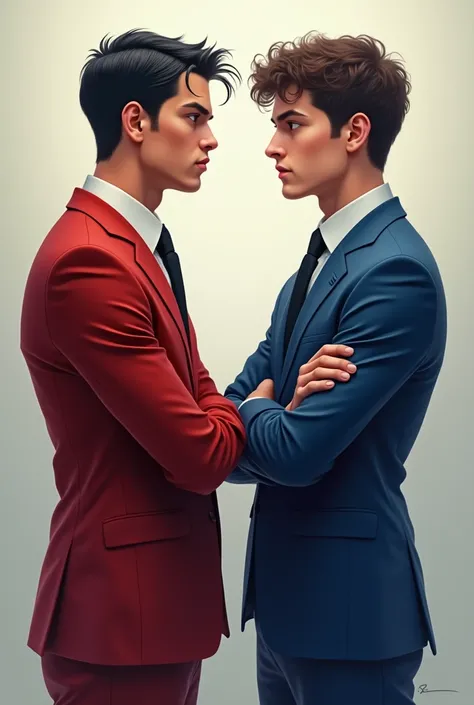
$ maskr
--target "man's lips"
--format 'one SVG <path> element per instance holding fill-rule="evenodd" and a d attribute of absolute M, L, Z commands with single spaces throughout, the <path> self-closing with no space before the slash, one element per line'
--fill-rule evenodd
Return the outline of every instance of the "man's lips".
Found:
<path fill-rule="evenodd" d="M 278 175 L 280 179 L 282 179 L 286 177 L 290 172 L 291 174 L 291 170 L 285 168 L 285 167 L 278 165 L 276 167 L 277 172 L 278 170 Z"/>
<path fill-rule="evenodd" d="M 207 164 L 208 164 L 210 160 L 209 158 L 206 158 L 201 160 L 196 163 L 196 166 L 203 171 L 207 170 Z"/>

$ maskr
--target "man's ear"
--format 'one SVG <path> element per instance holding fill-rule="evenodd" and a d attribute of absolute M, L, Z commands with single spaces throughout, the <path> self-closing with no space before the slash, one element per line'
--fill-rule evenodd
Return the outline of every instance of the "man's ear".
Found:
<path fill-rule="evenodd" d="M 363 113 L 356 113 L 348 122 L 344 129 L 346 133 L 346 148 L 349 153 L 354 153 L 361 149 L 367 143 L 371 128 L 371 123 L 368 117 Z"/>
<path fill-rule="evenodd" d="M 126 135 L 135 143 L 141 143 L 143 140 L 143 125 L 145 118 L 143 109 L 139 103 L 132 101 L 125 106 L 122 111 L 122 128 Z"/>

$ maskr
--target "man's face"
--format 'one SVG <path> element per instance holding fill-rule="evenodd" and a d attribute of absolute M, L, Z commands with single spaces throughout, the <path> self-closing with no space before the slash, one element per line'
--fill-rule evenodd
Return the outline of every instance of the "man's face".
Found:
<path fill-rule="evenodd" d="M 348 168 L 348 157 L 344 129 L 338 138 L 331 137 L 331 126 L 328 116 L 322 111 L 312 105 L 309 92 L 305 91 L 297 101 L 288 103 L 277 96 L 273 109 L 272 120 L 276 127 L 275 133 L 265 152 L 268 157 L 275 159 L 278 175 L 283 184 L 282 193 L 287 199 L 297 199 L 310 195 L 323 197 L 335 189 Z M 291 87 L 287 95 L 295 91 Z"/>
<path fill-rule="evenodd" d="M 196 74 L 189 74 L 189 85 L 193 92 L 187 89 L 184 72 L 180 77 L 177 95 L 166 101 L 162 106 L 158 116 L 158 130 L 153 130 L 149 117 L 142 120 L 143 139 L 140 151 L 140 160 L 146 181 L 153 190 L 162 191 L 166 189 L 173 189 L 186 192 L 195 192 L 201 187 L 201 175 L 206 171 L 209 152 L 219 146 L 209 127 L 209 121 L 212 117 L 212 111 L 208 81 Z"/>

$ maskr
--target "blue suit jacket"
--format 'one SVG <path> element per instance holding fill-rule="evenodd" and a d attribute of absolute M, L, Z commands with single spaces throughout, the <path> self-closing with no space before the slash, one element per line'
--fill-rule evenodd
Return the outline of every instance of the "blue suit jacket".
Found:
<path fill-rule="evenodd" d="M 226 396 L 239 405 L 265 377 L 275 381 L 275 400 L 250 400 L 240 409 L 248 433 L 248 446 L 240 465 L 227 480 L 233 483 L 257 483 L 251 518 L 245 573 L 242 625 L 254 615 L 268 644 L 277 652 L 294 656 L 333 659 L 384 659 L 410 652 L 430 643 L 433 654 L 437 651 L 427 604 L 421 565 L 414 543 L 414 532 L 401 486 L 406 476 L 404 464 L 419 432 L 443 361 L 446 337 L 446 308 L 444 291 L 438 268 L 429 248 L 408 221 L 397 197 L 372 210 L 344 239 L 330 257 L 310 291 L 298 319 L 285 358 L 283 354 L 284 325 L 295 275 L 286 283 L 278 297 L 268 333 L 233 384 L 226 391 Z M 352 345 L 358 370 L 349 383 L 338 384 L 330 391 L 309 396 L 295 412 L 284 411 L 293 394 L 299 369 L 325 342 Z"/>

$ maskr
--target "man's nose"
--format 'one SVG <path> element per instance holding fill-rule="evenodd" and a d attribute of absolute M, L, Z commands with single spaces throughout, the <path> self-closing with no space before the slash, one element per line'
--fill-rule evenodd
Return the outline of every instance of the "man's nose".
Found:
<path fill-rule="evenodd" d="M 201 147 L 204 151 L 208 152 L 217 148 L 218 146 L 218 142 L 211 130 L 209 128 L 208 134 L 201 142 Z"/>
<path fill-rule="evenodd" d="M 270 158 L 281 159 L 283 158 L 285 153 L 283 147 L 279 146 L 273 138 L 265 150 L 266 156 Z"/>

